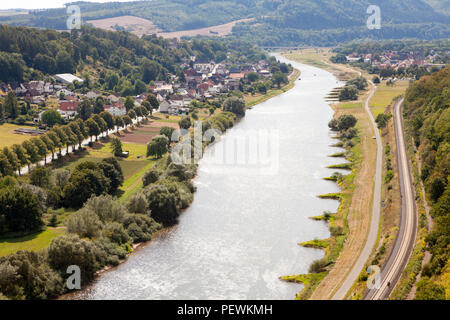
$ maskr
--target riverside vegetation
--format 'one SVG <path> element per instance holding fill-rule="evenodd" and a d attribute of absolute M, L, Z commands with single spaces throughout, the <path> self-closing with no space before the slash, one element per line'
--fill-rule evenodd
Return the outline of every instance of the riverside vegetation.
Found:
<path fill-rule="evenodd" d="M 342 190 L 342 193 L 336 193 L 323 195 L 319 195 L 320 198 L 328 199 L 332 199 L 340 201 L 340 205 L 337 213 L 324 212 L 323 215 L 312 217 L 312 219 L 328 223 L 331 235 L 330 239 L 316 239 L 299 244 L 310 248 L 323 249 L 326 255 L 321 259 L 314 261 L 310 267 L 308 274 L 296 275 L 282 277 L 283 280 L 290 282 L 302 283 L 304 286 L 303 290 L 295 297 L 299 300 L 305 300 L 309 298 L 320 283 L 325 278 L 334 262 L 338 257 L 344 243 L 348 229 L 346 217 L 348 208 L 351 201 L 351 193 L 347 191 L 353 187 L 353 179 L 356 171 L 358 170 L 356 165 L 360 160 L 358 129 L 355 127 L 358 120 L 352 114 L 344 114 L 330 121 L 329 126 L 332 131 L 337 132 L 337 138 L 341 141 L 337 146 L 346 148 L 345 158 L 351 162 L 344 167 L 352 171 L 347 176 L 337 172 L 330 177 L 325 178 L 325 180 L 333 181 L 339 184 Z"/>

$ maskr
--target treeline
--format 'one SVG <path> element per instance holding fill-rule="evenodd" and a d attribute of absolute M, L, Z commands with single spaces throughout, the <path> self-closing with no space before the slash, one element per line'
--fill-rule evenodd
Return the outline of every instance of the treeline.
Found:
<path fill-rule="evenodd" d="M 424 184 L 428 202 L 431 207 L 431 213 L 434 223 L 434 227 L 426 238 L 427 248 L 432 254 L 431 261 L 422 269 L 422 280 L 418 283 L 416 298 L 421 299 L 446 299 L 446 291 L 449 285 L 448 280 L 449 266 L 448 262 L 450 257 L 450 186 L 449 182 L 450 172 L 450 107 L 450 70 L 448 67 L 430 76 L 426 76 L 413 84 L 407 91 L 404 104 L 408 130 L 414 139 L 415 144 L 419 151 L 422 169 L 421 178 Z"/>

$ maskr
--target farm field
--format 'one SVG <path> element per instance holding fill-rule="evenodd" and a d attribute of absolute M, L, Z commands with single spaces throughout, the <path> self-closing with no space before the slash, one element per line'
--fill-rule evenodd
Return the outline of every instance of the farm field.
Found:
<path fill-rule="evenodd" d="M 156 33 L 160 31 L 160 29 L 154 25 L 152 21 L 146 19 L 133 16 L 121 16 L 117 17 L 111 18 L 92 20 L 88 20 L 87 22 L 98 28 L 99 28 L 111 31 L 115 31 L 117 27 L 122 28 L 126 31 L 128 31 L 140 37 L 143 35 Z"/>
<path fill-rule="evenodd" d="M 232 22 L 220 25 L 203 28 L 198 29 L 178 31 L 172 32 L 166 32 L 158 33 L 158 36 L 162 36 L 164 38 L 175 38 L 200 36 L 216 36 L 220 37 L 225 36 L 231 34 L 233 27 L 237 24 L 243 22 L 248 22 L 254 19 L 242 19 L 240 20 L 232 21 Z"/>
<path fill-rule="evenodd" d="M 2 148 L 6 146 L 11 146 L 14 144 L 19 144 L 26 140 L 30 139 L 34 136 L 28 135 L 15 134 L 14 131 L 15 129 L 26 128 L 32 128 L 34 127 L 25 126 L 21 126 L 13 124 L 7 123 L 3 123 L 5 124 L 0 125 L 0 148 Z"/>
<path fill-rule="evenodd" d="M 370 102 L 370 108 L 375 118 L 379 113 L 384 113 L 385 109 L 389 106 L 394 98 L 405 93 L 407 88 L 409 87 L 409 80 L 404 80 L 402 81 L 397 81 L 394 86 L 391 87 L 386 85 L 386 81 L 379 84 L 377 89 L 373 97 Z"/>

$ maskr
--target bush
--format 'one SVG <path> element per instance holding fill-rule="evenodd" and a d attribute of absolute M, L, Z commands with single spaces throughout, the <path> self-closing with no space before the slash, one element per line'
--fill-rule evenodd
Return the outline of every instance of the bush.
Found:
<path fill-rule="evenodd" d="M 161 228 L 161 224 L 158 224 L 155 220 L 151 218 L 147 215 L 139 214 L 127 214 L 124 218 L 123 224 L 127 231 L 128 235 L 132 238 L 134 243 L 142 242 L 151 240 L 152 234 Z"/>
<path fill-rule="evenodd" d="M 25 232 L 36 231 L 43 225 L 42 216 L 42 209 L 36 196 L 31 191 L 17 187 L 9 187 L 0 190 L 0 216 L 0 233 L 7 232 Z"/>
<path fill-rule="evenodd" d="M 65 235 L 52 240 L 48 249 L 48 257 L 50 265 L 53 269 L 58 271 L 62 275 L 66 275 L 67 268 L 73 264 L 81 268 L 81 279 L 83 284 L 92 279 L 96 271 L 103 267 L 106 262 L 106 253 L 92 242 L 80 239 L 77 235 Z"/>
<path fill-rule="evenodd" d="M 180 211 L 181 207 L 181 202 L 179 193 L 176 188 L 170 188 L 166 185 L 162 184 L 152 184 L 144 189 L 144 193 L 149 203 L 149 207 L 152 213 L 152 217 L 158 222 L 162 223 L 166 226 L 176 224 Z"/>
<path fill-rule="evenodd" d="M 325 258 L 321 258 L 323 259 L 316 260 L 313 262 L 309 268 L 309 273 L 319 273 L 325 271 L 325 269 L 328 264 L 327 260 Z"/>
<path fill-rule="evenodd" d="M 0 259 L 0 291 L 7 297 L 11 299 L 53 299 L 60 295 L 63 291 L 63 281 L 60 275 L 51 269 L 42 253 L 20 251 Z"/>
<path fill-rule="evenodd" d="M 142 180 L 144 186 L 147 186 L 158 181 L 159 178 L 161 174 L 161 172 L 153 168 L 146 172 Z"/>
<path fill-rule="evenodd" d="M 145 196 L 142 192 L 138 192 L 138 193 L 133 194 L 128 201 L 126 205 L 128 212 L 130 213 L 145 214 L 149 215 L 152 213 L 149 209 L 149 204 Z"/>
<path fill-rule="evenodd" d="M 67 222 L 67 229 L 69 233 L 73 233 L 77 234 L 81 237 L 86 238 L 93 238 L 98 235 L 101 230 L 103 226 L 102 223 L 97 215 L 94 211 L 83 208 L 74 214 L 70 216 Z"/>

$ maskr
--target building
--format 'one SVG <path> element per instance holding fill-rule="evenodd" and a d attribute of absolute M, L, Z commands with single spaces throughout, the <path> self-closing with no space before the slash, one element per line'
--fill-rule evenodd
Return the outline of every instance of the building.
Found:
<path fill-rule="evenodd" d="M 120 104 L 116 104 L 114 105 L 106 105 L 104 106 L 104 110 L 114 116 L 123 116 L 127 114 L 126 107 Z"/>
<path fill-rule="evenodd" d="M 63 118 L 68 120 L 72 119 L 77 115 L 79 102 L 77 101 L 69 101 L 65 100 L 60 102 L 60 107 L 58 111 L 61 115 Z"/>
<path fill-rule="evenodd" d="M 54 75 L 54 77 L 56 80 L 61 82 L 65 84 L 72 83 L 76 81 L 80 82 L 84 82 L 83 81 L 81 78 L 74 76 L 76 75 L 68 74 L 56 74 L 58 75 Z"/>

